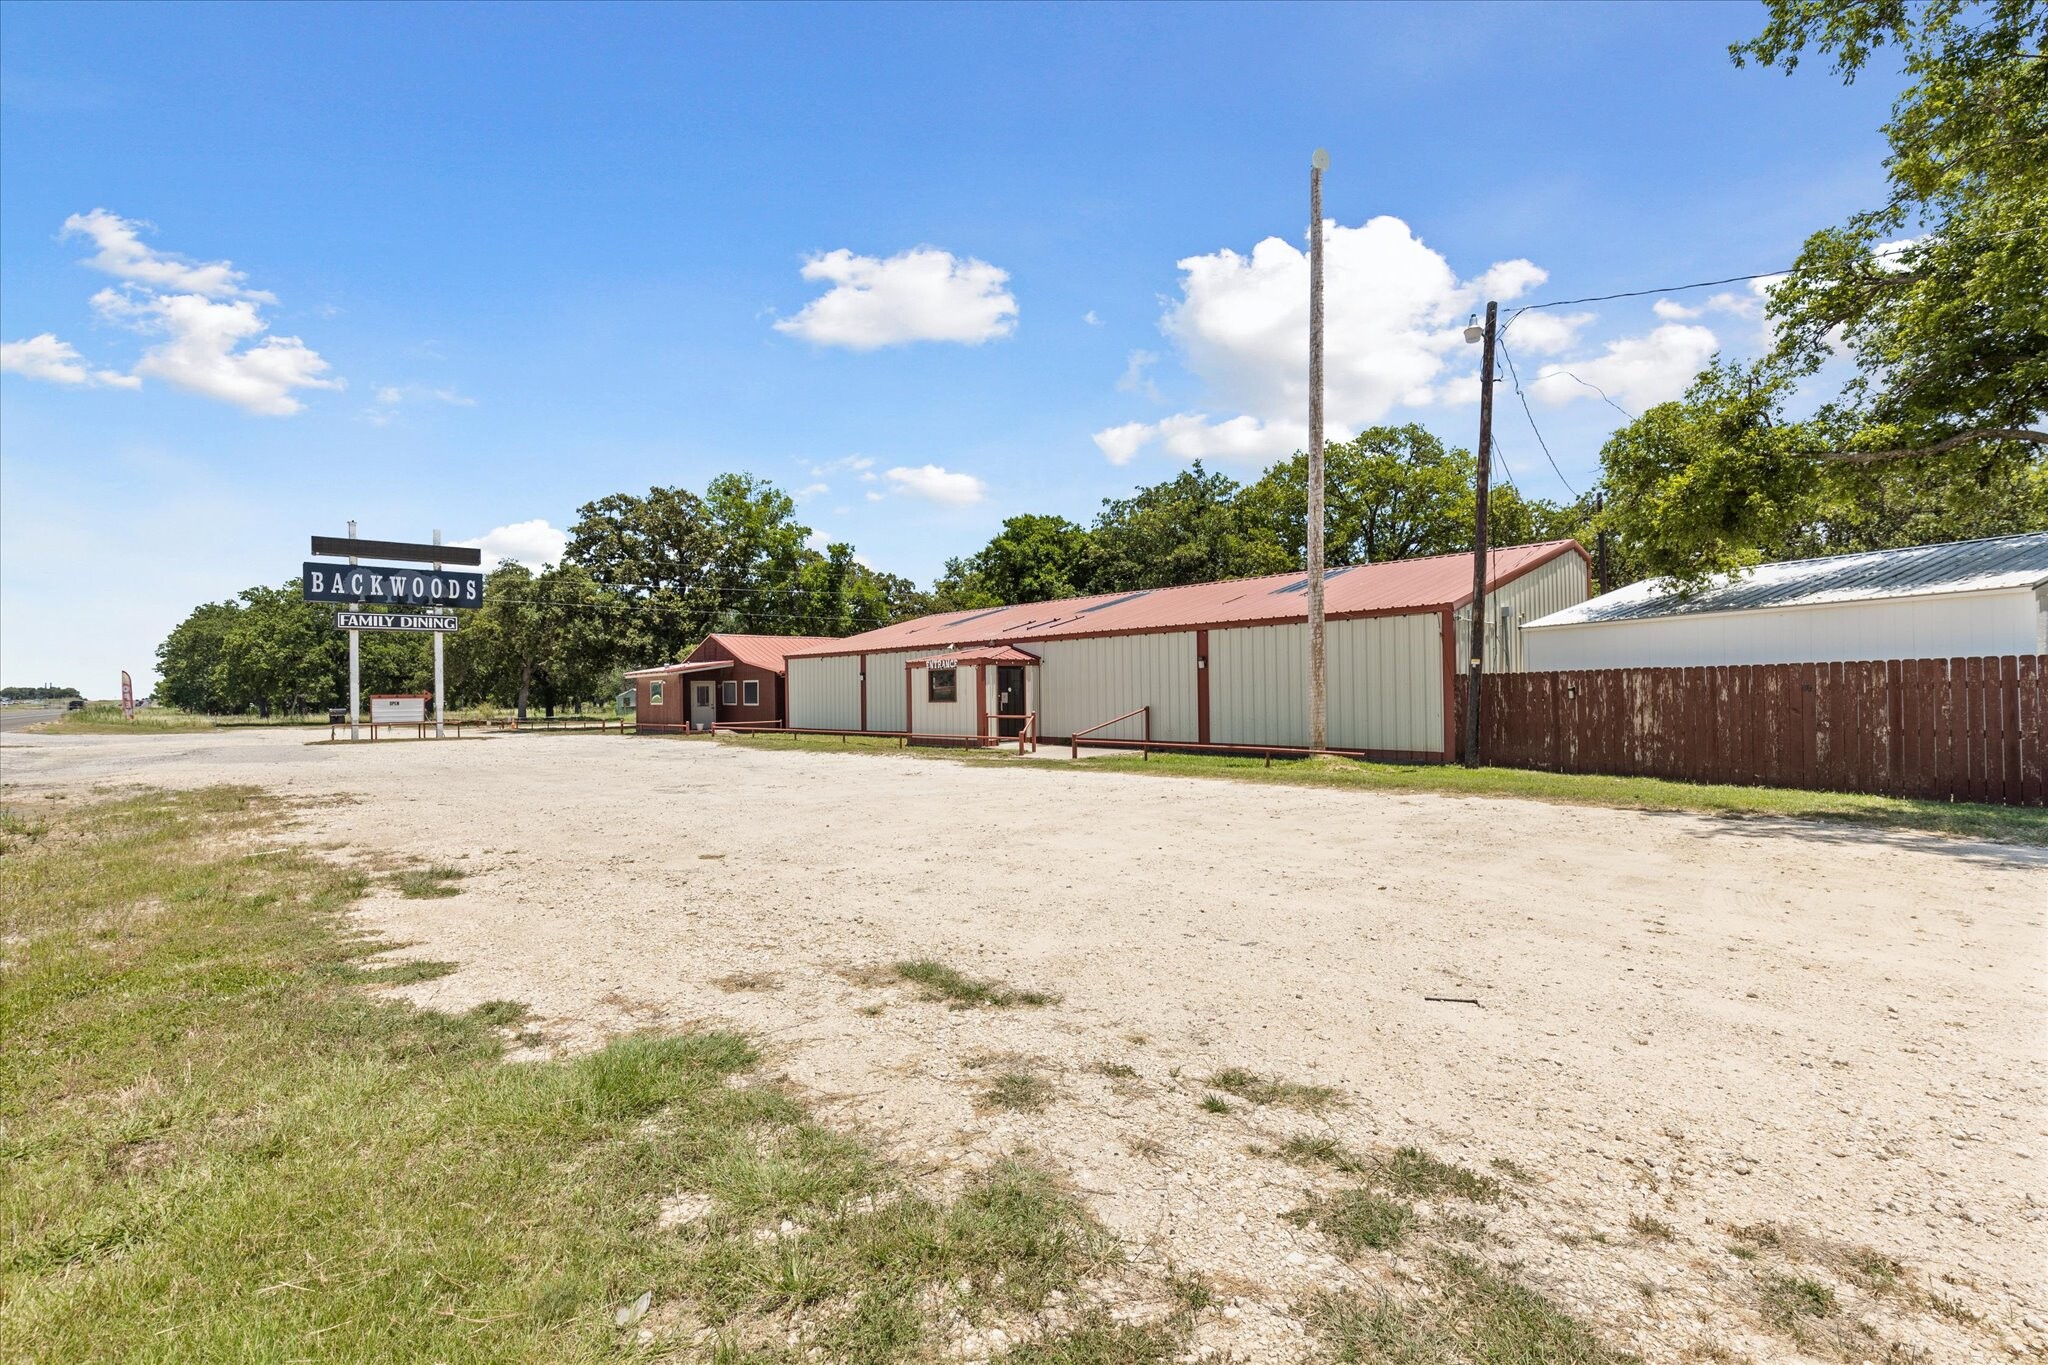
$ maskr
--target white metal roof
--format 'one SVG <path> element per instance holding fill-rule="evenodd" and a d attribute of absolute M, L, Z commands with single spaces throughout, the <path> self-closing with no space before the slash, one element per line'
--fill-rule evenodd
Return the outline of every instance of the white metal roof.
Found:
<path fill-rule="evenodd" d="M 1604 624 L 1647 619 L 2032 587 L 2048 583 L 2048 531 L 2013 536 L 1765 564 L 1741 574 L 1724 577 L 1687 596 L 1674 591 L 1667 580 L 1649 580 L 1607 593 L 1527 624 L 1523 629 Z"/>

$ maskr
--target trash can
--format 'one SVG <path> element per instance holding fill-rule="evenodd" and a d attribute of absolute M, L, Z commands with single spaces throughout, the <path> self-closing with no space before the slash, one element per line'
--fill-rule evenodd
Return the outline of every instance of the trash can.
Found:
<path fill-rule="evenodd" d="M 345 724 L 349 721 L 347 708 L 331 707 L 328 711 L 329 722 L 331 726 Z"/>

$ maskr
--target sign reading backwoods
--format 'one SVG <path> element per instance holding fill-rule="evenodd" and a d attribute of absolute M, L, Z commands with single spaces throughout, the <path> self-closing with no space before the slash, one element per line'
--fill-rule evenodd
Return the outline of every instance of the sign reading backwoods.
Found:
<path fill-rule="evenodd" d="M 339 565 L 306 561 L 302 570 L 302 600 L 310 601 L 396 605 L 437 605 L 453 607 L 477 607 L 483 603 L 484 576 L 480 573 L 424 569 L 412 570 Z"/>

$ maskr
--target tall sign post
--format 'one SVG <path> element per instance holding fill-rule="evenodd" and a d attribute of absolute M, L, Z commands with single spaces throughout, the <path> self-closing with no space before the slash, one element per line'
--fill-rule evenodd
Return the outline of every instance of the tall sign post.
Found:
<path fill-rule="evenodd" d="M 478 548 L 445 546 L 438 528 L 429 544 L 358 539 L 354 520 L 349 521 L 347 538 L 312 536 L 311 554 L 347 558 L 348 568 L 308 559 L 301 568 L 302 600 L 346 606 L 336 613 L 334 625 L 349 632 L 350 737 L 358 739 L 361 714 L 360 673 L 360 631 L 367 630 L 426 632 L 433 634 L 435 738 L 445 738 L 445 675 L 443 634 L 459 628 L 454 606 L 481 607 L 483 600 L 483 574 L 444 569 L 445 564 L 481 565 L 481 552 Z M 361 564 L 364 558 L 432 565 L 432 571 Z M 365 610 L 369 607 L 419 608 L 415 611 Z"/>
<path fill-rule="evenodd" d="M 1309 644 L 1309 748 L 1318 753 L 1326 748 L 1325 487 L 1326 475 L 1323 430 L 1323 258 L 1321 177 L 1330 162 L 1326 150 L 1317 147 L 1311 157 L 1310 197 L 1311 205 L 1308 477 L 1306 531 Z"/>
<path fill-rule="evenodd" d="M 349 719 L 350 737 L 352 741 L 359 739 L 360 695 L 359 629 L 350 628 L 348 632 L 349 670 Z M 357 537 L 357 524 L 353 518 L 347 522 L 348 539 L 353 542 Z M 352 566 L 357 565 L 357 558 L 351 554 L 347 561 Z"/>

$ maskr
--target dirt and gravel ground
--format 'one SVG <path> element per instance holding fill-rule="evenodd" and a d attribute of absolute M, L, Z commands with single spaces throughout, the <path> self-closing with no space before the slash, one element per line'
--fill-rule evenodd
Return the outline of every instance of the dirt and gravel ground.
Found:
<path fill-rule="evenodd" d="M 1648 1360 L 1804 1360 L 1756 1292 L 1772 1265 L 1828 1285 L 1877 1334 L 1845 1344 L 1808 1336 L 1815 1358 L 1973 1360 L 2048 1353 L 2048 1027 L 2044 1027 L 2048 852 L 1813 824 L 1251 785 L 891 755 L 772 751 L 692 741 L 553 735 L 348 747 L 261 732 L 115 739 L 8 734 L 0 760 L 9 801 L 101 786 L 257 783 L 308 802 L 299 838 L 464 868 L 459 897 L 367 902 L 366 924 L 460 970 L 407 992 L 431 1006 L 514 998 L 534 1008 L 549 1048 L 578 1049 L 618 1031 L 719 1020 L 765 1040 L 778 1071 L 840 1121 L 871 1134 L 937 1185 L 1004 1153 L 1028 1151 L 1073 1182 L 1138 1263 L 1201 1273 L 1223 1296 L 1196 1336 L 1218 1359 L 1296 1361 L 1313 1349 L 1297 1305 L 1323 1288 L 1406 1288 L 1420 1277 L 1399 1255 L 1343 1260 L 1323 1233 L 1283 1217 L 1334 1179 L 1272 1155 L 1287 1136 L 1325 1134 L 1360 1152 L 1412 1143 L 1484 1173 L 1503 1161 L 1532 1177 L 1486 1219 L 1477 1252 Z M 953 1010 L 863 970 L 919 957 L 1061 996 L 1041 1008 Z M 1203 1108 L 1204 1080 L 1227 1066 L 1337 1090 L 1343 1103 L 1316 1113 L 1231 1099 L 1227 1114 Z M 992 1111 L 979 1101 L 993 1075 L 1022 1070 L 1052 1084 L 1039 1112 Z M 1910 1293 L 1855 1273 L 1862 1247 L 1903 1263 Z"/>

